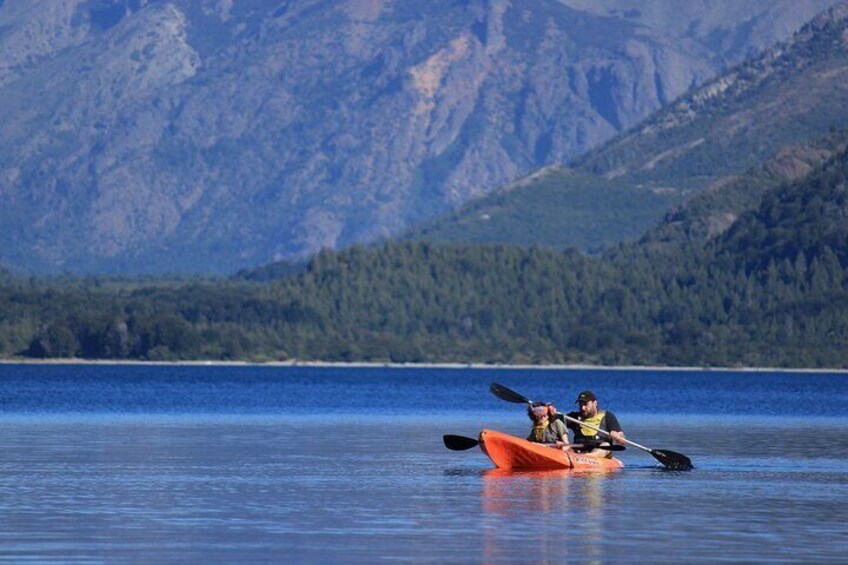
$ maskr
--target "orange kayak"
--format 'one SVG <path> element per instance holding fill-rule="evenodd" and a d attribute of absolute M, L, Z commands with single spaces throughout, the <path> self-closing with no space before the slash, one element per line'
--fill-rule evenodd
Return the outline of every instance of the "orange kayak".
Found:
<path fill-rule="evenodd" d="M 552 470 L 571 469 L 577 471 L 606 471 L 619 469 L 624 466 L 620 460 L 613 458 L 597 458 L 536 443 L 501 432 L 490 430 L 483 430 L 479 436 L 480 447 L 498 468 L 503 469 L 530 470 Z"/>

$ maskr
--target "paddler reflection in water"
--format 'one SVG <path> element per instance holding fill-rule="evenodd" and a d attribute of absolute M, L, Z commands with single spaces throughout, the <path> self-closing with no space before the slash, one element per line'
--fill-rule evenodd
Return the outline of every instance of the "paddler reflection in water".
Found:
<path fill-rule="evenodd" d="M 615 415 L 610 410 L 602 411 L 598 409 L 598 403 L 595 394 L 591 391 L 586 390 L 579 393 L 575 403 L 579 406 L 579 411 L 567 413 L 568 416 L 609 432 L 609 438 L 620 443 L 626 438 Z M 609 445 L 608 438 L 592 429 L 569 421 L 566 425 L 573 435 L 572 444 L 577 445 L 592 444 Z M 595 457 L 606 458 L 612 457 L 612 451 L 596 448 L 584 450 L 587 454 Z M 579 448 L 574 451 L 581 451 Z"/>

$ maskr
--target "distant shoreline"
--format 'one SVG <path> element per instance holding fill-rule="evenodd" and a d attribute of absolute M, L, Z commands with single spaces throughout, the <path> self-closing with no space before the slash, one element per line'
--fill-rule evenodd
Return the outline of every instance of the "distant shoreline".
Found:
<path fill-rule="evenodd" d="M 114 360 L 64 358 L 55 359 L 0 358 L 0 365 L 77 365 L 130 366 L 184 366 L 237 367 L 267 367 L 271 368 L 288 367 L 351 368 L 444 369 L 505 370 L 576 370 L 599 371 L 654 371 L 683 372 L 752 372 L 836 373 L 848 375 L 848 369 L 826 368 L 783 368 L 761 367 L 705 367 L 683 366 L 612 366 L 581 364 L 560 365 L 500 364 L 470 363 L 405 363 L 304 361 L 300 360 L 263 362 L 196 360 L 174 361 Z"/>

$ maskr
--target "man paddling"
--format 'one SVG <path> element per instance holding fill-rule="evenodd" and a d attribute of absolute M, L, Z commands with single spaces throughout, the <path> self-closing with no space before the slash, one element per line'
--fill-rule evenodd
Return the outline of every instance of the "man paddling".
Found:
<path fill-rule="evenodd" d="M 625 435 L 615 415 L 610 411 L 599 411 L 596 395 L 591 391 L 587 390 L 579 393 L 575 403 L 579 406 L 579 411 L 571 412 L 566 415 L 571 418 L 577 420 L 609 432 L 609 438 L 620 443 L 624 443 Z M 576 445 L 593 444 L 609 445 L 606 437 L 591 428 L 566 420 L 566 425 L 573 435 L 572 444 Z M 612 451 L 595 448 L 585 453 L 594 457 L 605 458 L 612 457 Z"/>

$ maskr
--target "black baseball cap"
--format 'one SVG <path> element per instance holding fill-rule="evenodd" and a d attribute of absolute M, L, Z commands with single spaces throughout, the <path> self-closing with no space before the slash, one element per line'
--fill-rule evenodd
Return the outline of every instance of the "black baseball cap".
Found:
<path fill-rule="evenodd" d="M 580 392 L 575 402 L 577 404 L 585 402 L 598 400 L 595 395 L 592 391 L 587 390 Z"/>

